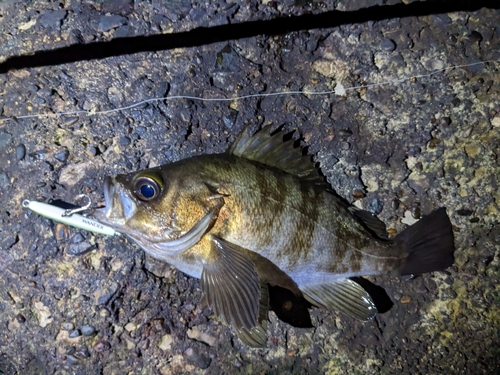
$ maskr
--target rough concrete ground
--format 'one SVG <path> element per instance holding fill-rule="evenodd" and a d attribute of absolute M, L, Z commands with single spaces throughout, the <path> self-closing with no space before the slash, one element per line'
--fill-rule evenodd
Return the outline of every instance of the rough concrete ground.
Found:
<path fill-rule="evenodd" d="M 476 12 L 398 19 L 220 43 L 197 48 L 147 53 L 95 61 L 15 71 L 0 76 L 0 117 L 82 110 L 97 111 L 121 107 L 145 99 L 170 95 L 190 95 L 225 98 L 256 93 L 293 90 L 324 91 L 380 82 L 393 83 L 347 91 L 344 95 L 299 95 L 257 98 L 228 102 L 202 102 L 194 100 L 159 101 L 104 115 L 73 115 L 0 121 L 0 374 L 69 374 L 278 373 L 491 374 L 500 370 L 499 256 L 500 248 L 499 211 L 500 99 L 500 12 L 486 9 Z M 332 312 L 312 310 L 313 328 L 293 328 L 270 314 L 268 348 L 248 349 L 202 305 L 198 281 L 146 258 L 142 250 L 120 238 L 107 238 L 55 224 L 22 209 L 22 199 L 74 201 L 76 194 L 89 193 L 97 203 L 102 199 L 101 184 L 105 176 L 167 163 L 194 155 L 223 152 L 243 127 L 281 126 L 298 130 L 335 190 L 346 199 L 378 214 L 391 229 L 401 230 L 406 222 L 439 206 L 446 206 L 454 226 L 456 241 L 456 264 L 446 272 L 426 275 L 407 282 L 385 276 L 370 279 L 385 288 L 394 301 L 394 308 L 365 324 Z M 333 9 L 333 4 L 255 1 L 201 2 L 140 2 L 116 1 L 9 3 L 0 5 L 0 51 L 2 59 L 32 51 L 127 36 L 177 32 L 207 26 Z M 495 62 L 448 70 L 434 75 L 395 82 L 398 78 L 425 75 L 441 68 L 488 60 Z M 337 9 L 352 9 L 372 5 L 369 1 L 336 2 Z"/>

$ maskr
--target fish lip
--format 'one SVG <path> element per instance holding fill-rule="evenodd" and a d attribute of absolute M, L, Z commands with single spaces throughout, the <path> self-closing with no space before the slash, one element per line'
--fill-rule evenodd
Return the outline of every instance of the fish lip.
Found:
<path fill-rule="evenodd" d="M 102 224 L 112 226 L 117 231 L 116 218 L 112 218 L 112 203 L 116 188 L 115 189 L 113 178 L 109 177 L 105 178 L 103 186 L 103 190 L 105 202 L 105 207 L 95 209 L 91 216 Z"/>
<path fill-rule="evenodd" d="M 111 209 L 111 201 L 114 194 L 114 190 L 115 190 L 114 186 L 111 182 L 111 177 L 107 176 L 105 179 L 103 187 L 106 211 L 110 211 Z"/>

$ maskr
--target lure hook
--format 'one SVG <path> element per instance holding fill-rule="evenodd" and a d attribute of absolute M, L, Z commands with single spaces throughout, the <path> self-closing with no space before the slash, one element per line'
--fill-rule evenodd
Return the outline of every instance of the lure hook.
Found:
<path fill-rule="evenodd" d="M 76 213 L 82 212 L 87 210 L 90 209 L 91 205 L 92 205 L 92 201 L 89 195 L 84 194 L 80 194 L 75 198 L 79 199 L 83 198 L 87 199 L 87 203 L 84 206 L 72 209 L 66 209 L 62 215 L 64 217 L 68 217 Z"/>

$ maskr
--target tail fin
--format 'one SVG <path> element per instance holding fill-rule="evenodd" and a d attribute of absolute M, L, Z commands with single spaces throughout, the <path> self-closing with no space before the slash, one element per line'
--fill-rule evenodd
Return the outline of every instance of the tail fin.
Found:
<path fill-rule="evenodd" d="M 408 255 L 400 271 L 400 275 L 420 274 L 428 272 L 443 270 L 453 264 L 454 260 L 454 245 L 452 227 L 451 223 L 445 208 L 439 208 L 428 215 L 421 218 L 419 221 L 396 236 L 395 241 L 399 243 L 406 248 Z"/>

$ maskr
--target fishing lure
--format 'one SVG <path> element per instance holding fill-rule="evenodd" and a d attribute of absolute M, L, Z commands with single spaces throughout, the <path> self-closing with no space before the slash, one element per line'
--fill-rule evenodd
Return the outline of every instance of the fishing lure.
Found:
<path fill-rule="evenodd" d="M 112 228 L 102 224 L 84 215 L 78 214 L 80 212 L 84 212 L 91 208 L 91 202 L 90 196 L 83 194 L 77 196 L 77 198 L 86 198 L 88 202 L 84 206 L 71 209 L 64 209 L 47 203 L 36 201 L 25 200 L 22 202 L 22 206 L 31 210 L 39 215 L 64 224 L 70 226 L 92 232 L 111 236 L 120 234 Z"/>

